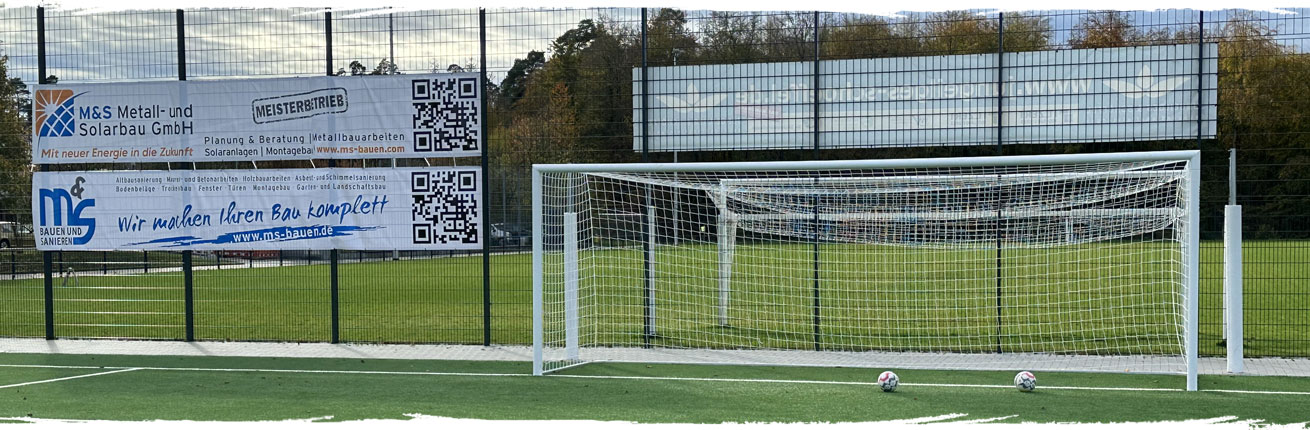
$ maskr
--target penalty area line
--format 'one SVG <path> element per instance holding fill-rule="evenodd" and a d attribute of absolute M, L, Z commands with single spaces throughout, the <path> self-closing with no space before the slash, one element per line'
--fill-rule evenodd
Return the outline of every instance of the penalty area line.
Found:
<path fill-rule="evenodd" d="M 141 368 L 125 368 L 102 372 L 58 378 L 36 381 L 13 384 L 0 386 L 0 389 L 10 388 L 55 382 L 105 375 L 142 370 Z"/>

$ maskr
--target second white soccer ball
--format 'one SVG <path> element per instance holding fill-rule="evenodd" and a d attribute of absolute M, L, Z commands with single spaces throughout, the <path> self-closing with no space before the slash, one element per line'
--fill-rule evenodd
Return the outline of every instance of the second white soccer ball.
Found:
<path fill-rule="evenodd" d="M 894 392 L 899 383 L 899 378 L 894 372 L 888 371 L 884 371 L 878 376 L 877 382 L 882 391 L 887 392 Z"/>
<path fill-rule="evenodd" d="M 1014 378 L 1014 385 L 1021 391 L 1026 392 L 1030 392 L 1034 390 L 1036 385 L 1036 378 L 1034 374 L 1028 371 L 1020 371 Z"/>

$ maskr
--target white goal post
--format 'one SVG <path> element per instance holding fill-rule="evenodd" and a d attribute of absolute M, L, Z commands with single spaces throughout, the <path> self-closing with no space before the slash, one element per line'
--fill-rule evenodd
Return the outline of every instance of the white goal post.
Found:
<path fill-rule="evenodd" d="M 533 372 L 539 375 L 590 362 L 620 362 L 1163 373 L 1186 375 L 1187 389 L 1196 390 L 1197 342 L 1199 151 L 916 159 L 723 163 L 534 165 L 533 170 Z"/>

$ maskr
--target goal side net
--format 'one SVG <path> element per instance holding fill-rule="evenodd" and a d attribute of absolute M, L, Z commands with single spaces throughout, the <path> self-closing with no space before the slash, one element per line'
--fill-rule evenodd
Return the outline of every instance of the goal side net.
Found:
<path fill-rule="evenodd" d="M 1187 374 L 1189 388 L 1194 388 L 1196 363 L 1197 205 L 1199 155 L 1194 151 L 894 160 L 671 164 L 537 165 L 533 171 L 534 372 L 540 374 L 595 361 L 948 369 L 1098 371 Z"/>

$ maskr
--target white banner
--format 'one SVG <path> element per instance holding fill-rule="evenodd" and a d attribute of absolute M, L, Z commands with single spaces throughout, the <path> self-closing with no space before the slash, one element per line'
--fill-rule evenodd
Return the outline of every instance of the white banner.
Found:
<path fill-rule="evenodd" d="M 819 146 L 824 149 L 996 144 L 999 124 L 1003 144 L 1101 142 L 1210 138 L 1216 134 L 1218 44 L 1160 46 L 983 54 L 819 61 Z M 814 62 L 803 62 L 649 67 L 649 150 L 660 152 L 720 150 L 809 149 L 814 145 L 815 112 Z M 640 68 L 633 70 L 634 150 L 642 151 L 642 97 Z"/>
<path fill-rule="evenodd" d="M 41 85 L 34 88 L 32 162 L 39 164 L 74 163 L 241 161 L 308 159 L 408 158 L 480 155 L 483 148 L 479 76 L 474 73 L 415 75 L 343 76 L 240 80 Z"/>
<path fill-rule="evenodd" d="M 269 250 L 292 249 L 431 250 L 481 249 L 483 222 L 480 167 L 427 167 L 423 168 L 347 168 L 255 170 L 211 170 L 80 172 L 36 172 L 32 198 L 37 247 L 43 250 Z"/>

